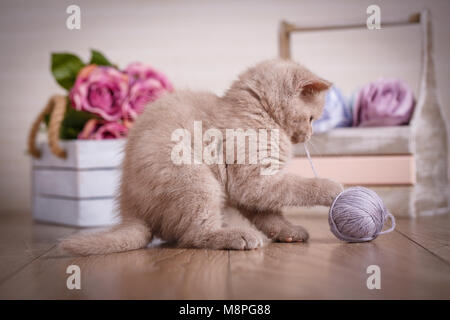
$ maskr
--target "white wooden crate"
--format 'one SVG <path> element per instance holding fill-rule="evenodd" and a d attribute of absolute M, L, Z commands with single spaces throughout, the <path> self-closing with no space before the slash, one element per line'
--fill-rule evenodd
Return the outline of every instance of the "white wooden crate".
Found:
<path fill-rule="evenodd" d="M 67 158 L 61 159 L 52 154 L 47 144 L 40 144 L 42 154 L 41 158 L 33 159 L 32 208 L 33 216 L 36 220 L 60 224 L 83 227 L 89 227 L 109 225 L 119 221 L 118 213 L 115 204 L 115 196 L 118 188 L 120 175 L 120 166 L 123 154 L 122 152 L 125 141 L 121 140 L 73 140 L 61 142 L 61 147 L 66 150 Z"/>

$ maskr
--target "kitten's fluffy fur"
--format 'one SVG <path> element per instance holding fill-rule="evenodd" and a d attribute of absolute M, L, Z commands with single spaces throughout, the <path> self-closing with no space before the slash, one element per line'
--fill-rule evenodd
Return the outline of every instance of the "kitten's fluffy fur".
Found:
<path fill-rule="evenodd" d="M 260 175 L 261 164 L 177 165 L 171 161 L 171 151 L 176 142 L 171 142 L 171 134 L 175 129 L 184 128 L 192 133 L 194 121 L 202 121 L 204 131 L 210 128 L 227 129 L 279 129 L 279 156 L 282 167 L 291 158 L 291 144 L 308 140 L 312 135 L 311 121 L 321 116 L 326 92 L 330 84 L 297 63 L 281 60 L 269 60 L 261 63 L 241 74 L 222 98 L 210 93 L 197 93 L 186 91 L 179 91 L 169 94 L 155 102 L 141 115 L 130 132 L 125 150 L 123 173 L 118 200 L 122 219 L 120 224 L 107 231 L 89 235 L 77 235 L 63 240 L 62 247 L 70 252 L 83 255 L 102 254 L 144 248 L 156 236 L 184 247 L 223 249 L 252 249 L 263 245 L 263 235 L 250 227 L 224 227 L 222 214 L 226 206 L 235 207 L 270 239 L 283 242 L 307 241 L 308 233 L 303 227 L 290 224 L 282 215 L 281 210 L 283 206 L 299 206 L 330 205 L 333 199 L 342 189 L 341 185 L 326 179 L 308 179 L 287 173 L 282 169 L 274 175 Z"/>

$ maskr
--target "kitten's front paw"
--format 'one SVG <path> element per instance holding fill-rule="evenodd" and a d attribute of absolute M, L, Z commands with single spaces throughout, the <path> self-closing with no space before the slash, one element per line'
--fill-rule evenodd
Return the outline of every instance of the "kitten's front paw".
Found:
<path fill-rule="evenodd" d="M 309 236 L 308 231 L 307 233 L 306 229 L 299 225 L 286 225 L 281 228 L 281 229 L 278 234 L 270 234 L 271 238 L 275 241 L 282 242 L 305 242 L 308 240 Z"/>
<path fill-rule="evenodd" d="M 264 238 L 262 234 L 256 230 L 250 229 L 234 228 L 229 230 L 220 238 L 221 243 L 217 246 L 222 249 L 246 250 L 255 249 L 264 245 Z"/>
<path fill-rule="evenodd" d="M 315 182 L 319 190 L 317 191 L 319 192 L 317 205 L 330 206 L 334 200 L 336 196 L 344 190 L 342 184 L 336 182 L 329 179 L 319 178 L 317 178 Z"/>

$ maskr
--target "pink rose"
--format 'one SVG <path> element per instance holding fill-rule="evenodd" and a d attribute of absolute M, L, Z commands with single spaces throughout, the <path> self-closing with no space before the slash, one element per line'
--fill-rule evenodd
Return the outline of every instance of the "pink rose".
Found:
<path fill-rule="evenodd" d="M 173 91 L 173 86 L 163 74 L 148 66 L 138 63 L 131 63 L 123 72 L 128 75 L 130 88 L 127 101 L 124 105 L 123 114 L 127 117 L 134 120 L 138 115 L 142 113 L 146 106 L 157 99 L 166 92 L 170 92 Z"/>
<path fill-rule="evenodd" d="M 110 122 L 112 123 L 107 123 L 103 125 L 95 132 L 94 139 L 100 140 L 105 139 L 116 139 L 126 137 L 126 136 L 128 132 L 128 128 L 125 126 L 119 123 L 115 122 Z"/>
<path fill-rule="evenodd" d="M 78 136 L 78 139 L 91 139 L 95 140 L 114 139 L 123 138 L 127 136 L 128 130 L 129 128 L 125 125 L 118 122 L 105 122 L 100 120 L 94 119 L 90 119 L 85 125 L 83 129 Z"/>
<path fill-rule="evenodd" d="M 85 67 L 78 73 L 76 81 L 69 94 L 69 97 L 73 106 L 77 110 L 81 110 L 90 112 L 100 116 L 107 121 L 118 121 L 122 116 L 122 108 L 128 93 L 128 77 L 116 69 L 111 67 L 91 65 Z"/>
<path fill-rule="evenodd" d="M 394 79 L 380 79 L 375 82 L 369 84 L 364 87 L 358 92 L 354 103 L 353 116 L 353 126 L 391 126 L 408 124 L 413 113 L 415 102 L 412 90 L 402 81 Z"/>

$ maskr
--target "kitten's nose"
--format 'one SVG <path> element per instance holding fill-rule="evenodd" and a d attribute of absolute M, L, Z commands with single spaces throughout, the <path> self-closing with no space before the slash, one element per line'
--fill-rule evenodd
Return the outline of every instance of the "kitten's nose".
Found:
<path fill-rule="evenodd" d="M 305 140 L 308 140 L 311 136 L 311 132 L 304 130 L 306 131 L 303 131 L 299 132 L 300 137 Z"/>
<path fill-rule="evenodd" d="M 311 134 L 309 133 L 301 132 L 297 132 L 297 133 L 293 135 L 291 139 L 293 142 L 294 143 L 305 142 L 309 140 L 311 136 Z"/>

